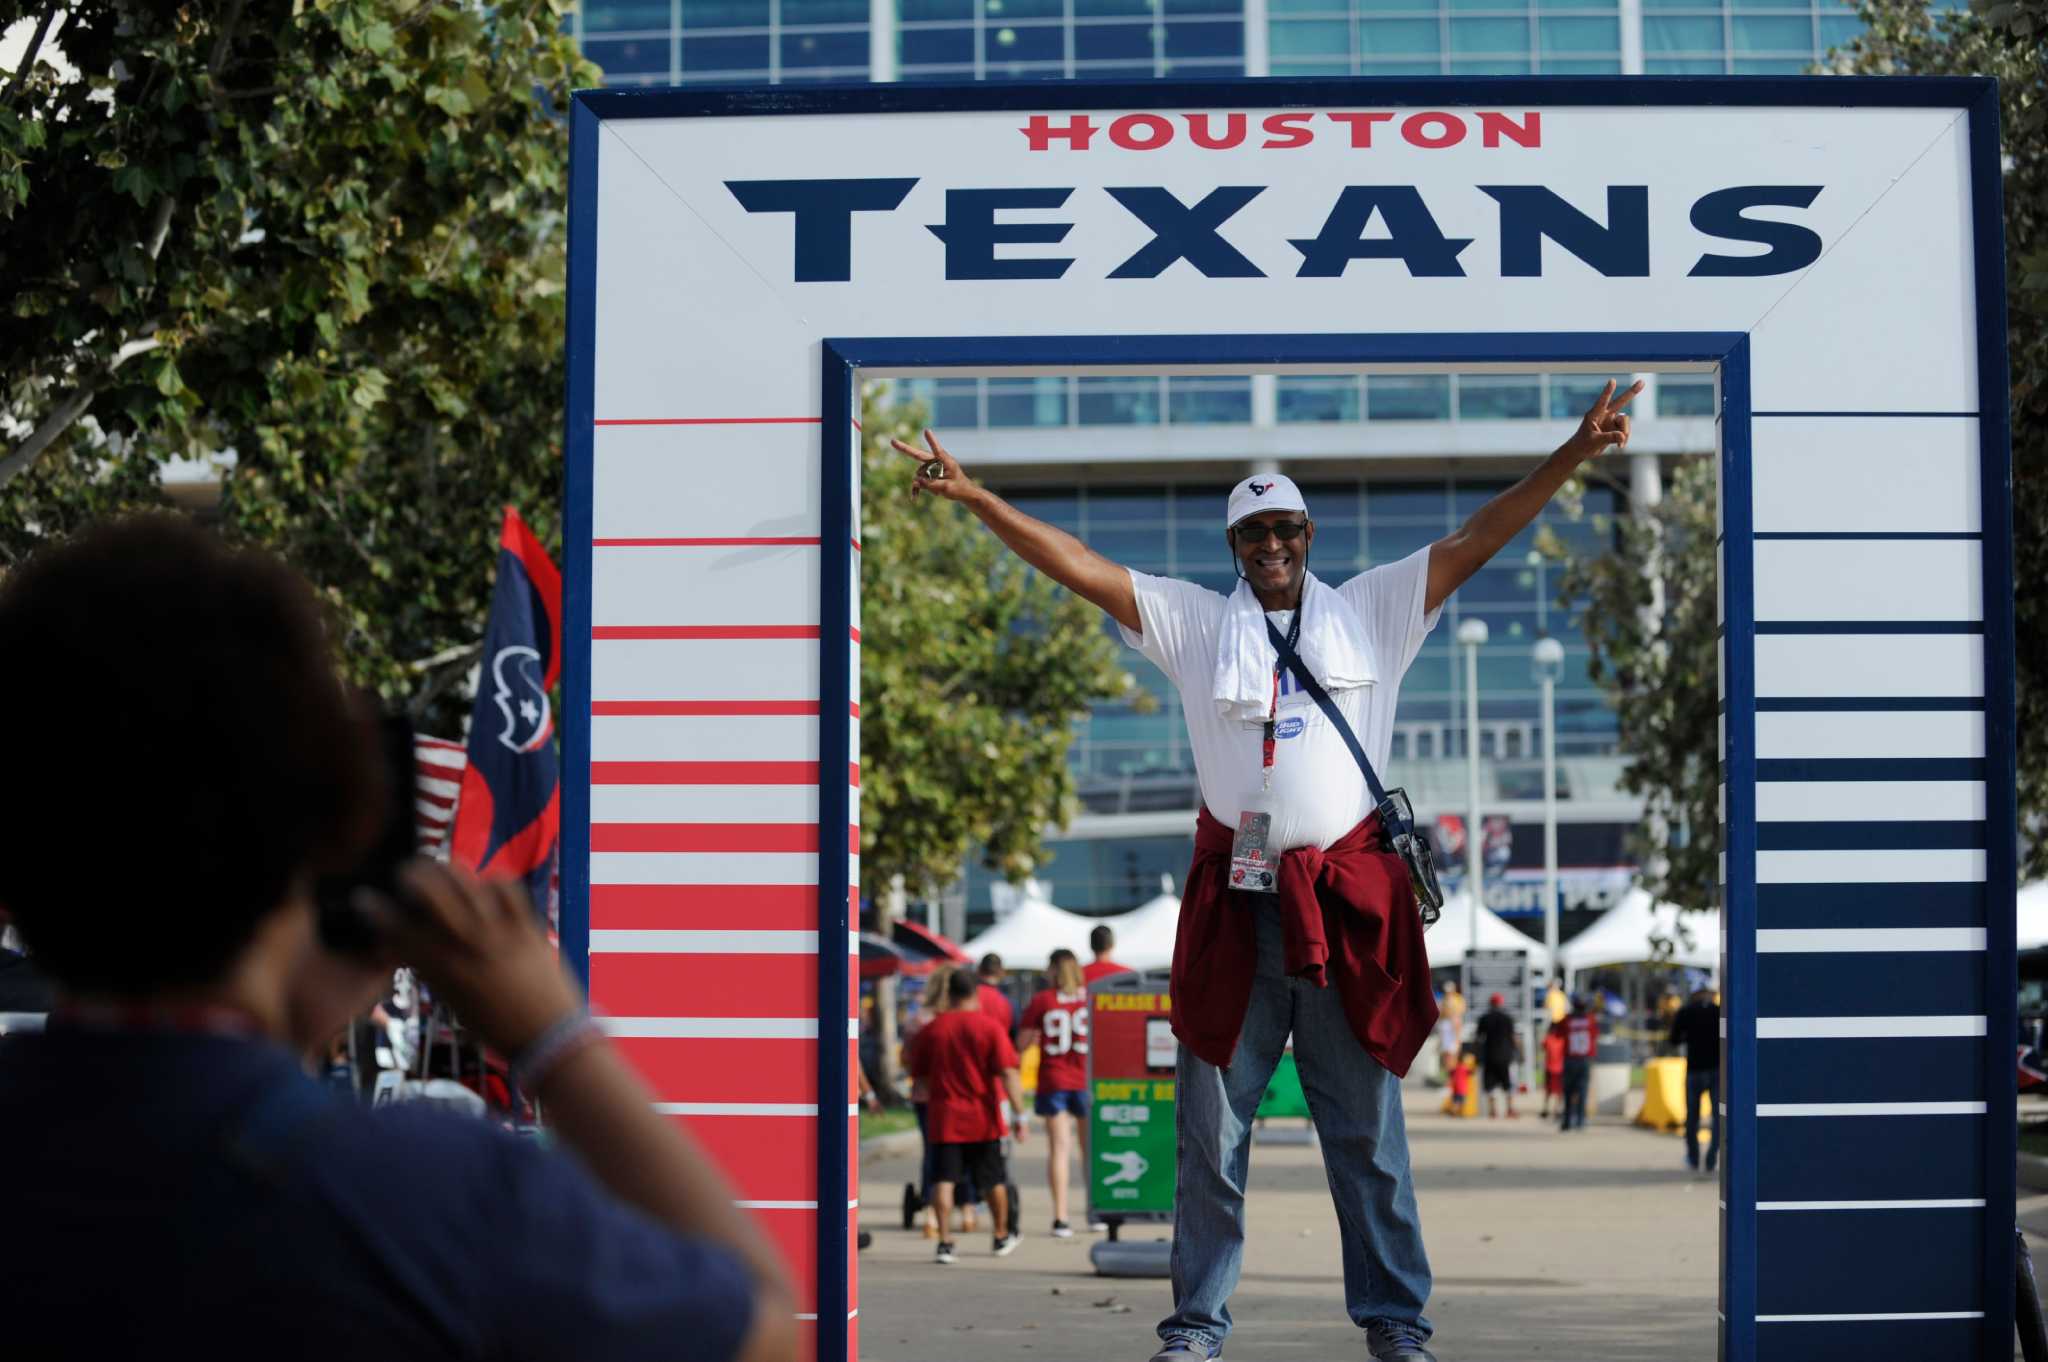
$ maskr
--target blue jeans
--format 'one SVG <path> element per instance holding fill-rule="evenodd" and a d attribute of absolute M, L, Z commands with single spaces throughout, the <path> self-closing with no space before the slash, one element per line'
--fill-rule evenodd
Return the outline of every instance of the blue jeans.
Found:
<path fill-rule="evenodd" d="M 1567 1130 L 1585 1126 L 1590 1077 L 1590 1059 L 1566 1057 L 1563 1070 L 1563 1113 L 1560 1129 Z"/>
<path fill-rule="evenodd" d="M 1706 1168 L 1711 1171 L 1717 1166 L 1721 1137 L 1721 1121 L 1717 1097 L 1718 1073 L 1717 1069 L 1697 1070 L 1688 1064 L 1686 1078 L 1686 1105 L 1685 1138 L 1688 1164 L 1698 1159 L 1699 1110 L 1703 1093 L 1709 1109 L 1710 1131 L 1709 1145 L 1705 1157 Z"/>
<path fill-rule="evenodd" d="M 1413 1191 L 1399 1080 L 1365 1052 L 1353 1034 L 1335 986 L 1322 988 L 1285 976 L 1282 932 L 1276 906 L 1261 903 L 1256 910 L 1258 955 L 1250 1002 L 1231 1065 L 1221 1070 L 1180 1047 L 1176 1101 L 1177 1175 L 1171 1270 L 1175 1309 L 1157 1328 L 1162 1340 L 1188 1339 L 1209 1348 L 1220 1347 L 1232 1327 L 1227 1301 L 1238 1281 L 1244 1247 L 1244 1201 L 1253 1117 L 1291 1033 L 1297 1067 L 1317 1132 L 1339 1221 L 1346 1308 L 1360 1328 L 1380 1319 L 1405 1324 L 1426 1337 L 1431 1329 L 1422 1312 L 1432 1284 Z"/>

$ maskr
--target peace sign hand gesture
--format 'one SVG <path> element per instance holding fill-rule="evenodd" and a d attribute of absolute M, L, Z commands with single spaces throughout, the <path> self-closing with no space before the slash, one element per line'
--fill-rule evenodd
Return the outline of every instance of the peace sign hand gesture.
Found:
<path fill-rule="evenodd" d="M 926 448 L 922 450 L 899 439 L 892 439 L 891 444 L 895 450 L 919 462 L 920 467 L 912 485 L 912 496 L 925 492 L 958 502 L 967 500 L 981 489 L 965 474 L 957 460 L 946 451 L 929 428 L 922 432 Z"/>
<path fill-rule="evenodd" d="M 1615 381 L 1609 380 L 1599 397 L 1584 414 L 1577 430 L 1564 446 L 1573 456 L 1582 461 L 1598 456 L 1609 448 L 1626 447 L 1630 434 L 1630 417 L 1622 410 L 1645 386 L 1639 379 L 1617 395 Z"/>

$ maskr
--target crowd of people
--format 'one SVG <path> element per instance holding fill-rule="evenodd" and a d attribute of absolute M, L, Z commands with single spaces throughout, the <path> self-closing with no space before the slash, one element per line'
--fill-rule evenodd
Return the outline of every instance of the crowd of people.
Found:
<path fill-rule="evenodd" d="M 901 1060 L 924 1149 L 920 1180 L 905 1190 L 905 1229 L 921 1222 L 924 1236 L 935 1241 L 935 1262 L 950 1265 L 958 1260 L 956 1233 L 976 1233 L 983 1208 L 990 1218 L 991 1252 L 1000 1258 L 1014 1251 L 1022 1226 L 1021 1197 L 1009 1166 L 1014 1147 L 1029 1140 L 1032 1115 L 1043 1123 L 1053 1238 L 1074 1238 L 1072 1163 L 1077 1149 L 1085 1171 L 1088 1152 L 1090 1018 L 1088 984 L 1126 969 L 1112 958 L 1114 933 L 1098 925 L 1090 936 L 1091 961 L 1084 965 L 1073 950 L 1056 949 L 1019 1017 L 1012 1002 L 1005 963 L 995 954 L 985 955 L 974 967 L 943 965 L 931 971 L 910 1015 Z M 1027 1107 L 1021 1080 L 1021 1054 L 1037 1050 L 1035 1090 Z"/>

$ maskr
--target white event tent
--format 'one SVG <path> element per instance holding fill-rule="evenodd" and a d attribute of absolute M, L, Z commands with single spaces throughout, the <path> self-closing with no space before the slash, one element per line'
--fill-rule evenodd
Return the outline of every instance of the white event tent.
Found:
<path fill-rule="evenodd" d="M 1128 912 L 1100 921 L 1115 933 L 1114 959 L 1134 970 L 1168 969 L 1171 965 L 1182 899 L 1171 892 L 1171 877 L 1163 877 L 1162 889 L 1158 895 Z"/>
<path fill-rule="evenodd" d="M 1636 886 L 1577 936 L 1560 947 L 1559 956 L 1567 970 L 1575 972 L 1606 965 L 1645 963 L 1654 959 L 1705 970 L 1719 969 L 1721 916 L 1717 909 L 1685 914 L 1676 905 L 1654 902 L 1647 892 Z M 1674 948 L 1670 955 L 1659 956 L 1651 944 L 1653 936 L 1671 941 Z"/>
<path fill-rule="evenodd" d="M 1063 947 L 1073 951 L 1084 962 L 1090 958 L 1088 947 L 1089 932 L 1099 921 L 1061 909 L 1046 899 L 1036 882 L 1032 882 L 991 928 L 961 946 L 963 951 L 976 960 L 990 951 L 1000 956 L 1008 969 L 1036 969 L 1045 965 L 1052 951 Z"/>
<path fill-rule="evenodd" d="M 1432 969 L 1454 968 L 1461 964 L 1472 943 L 1469 899 L 1462 894 L 1447 897 L 1438 922 L 1426 933 L 1425 942 Z M 1483 950 L 1527 950 L 1531 979 L 1549 973 L 1549 955 L 1542 942 L 1530 937 L 1481 904 L 1478 914 L 1477 948 Z"/>

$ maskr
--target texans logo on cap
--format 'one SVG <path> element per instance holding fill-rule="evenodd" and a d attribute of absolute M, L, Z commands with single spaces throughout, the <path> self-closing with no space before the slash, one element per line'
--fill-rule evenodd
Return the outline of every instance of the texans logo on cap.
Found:
<path fill-rule="evenodd" d="M 1247 488 L 1256 496 L 1261 496 L 1274 485 L 1270 483 L 1261 484 L 1255 481 L 1247 482 Z"/>

